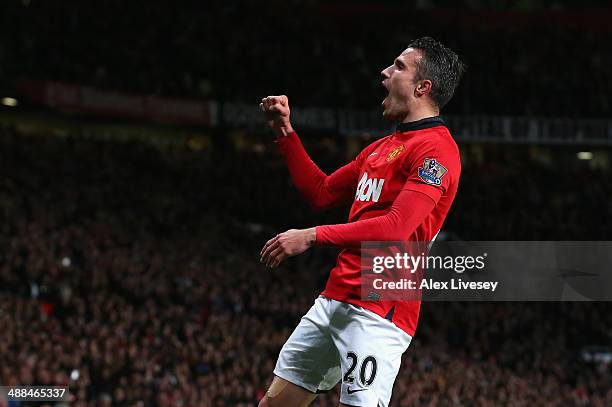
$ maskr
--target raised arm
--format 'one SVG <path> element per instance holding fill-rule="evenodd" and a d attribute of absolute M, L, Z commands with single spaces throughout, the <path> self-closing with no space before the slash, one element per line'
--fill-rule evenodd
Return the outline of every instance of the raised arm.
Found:
<path fill-rule="evenodd" d="M 325 174 L 310 158 L 304 148 L 299 138 L 293 129 L 290 122 L 290 109 L 286 95 L 263 97 L 260 107 L 265 114 L 269 125 L 275 132 L 277 136 L 276 141 L 288 167 L 290 175 L 297 188 L 311 206 L 317 209 L 324 209 L 339 205 L 350 201 L 354 193 L 358 178 L 358 165 L 354 161 L 342 167 L 330 175 Z"/>
<path fill-rule="evenodd" d="M 276 140 L 288 167 L 291 178 L 299 191 L 313 208 L 320 210 L 336 206 L 350 201 L 354 194 L 358 179 L 358 166 L 354 160 L 329 175 L 325 174 L 309 157 L 296 133 L 293 132 Z"/>

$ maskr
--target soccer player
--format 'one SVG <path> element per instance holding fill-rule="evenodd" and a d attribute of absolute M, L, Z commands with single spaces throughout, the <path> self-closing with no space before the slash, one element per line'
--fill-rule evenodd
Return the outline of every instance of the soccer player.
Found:
<path fill-rule="evenodd" d="M 285 160 L 294 184 L 313 207 L 323 209 L 352 202 L 347 224 L 326 225 L 300 230 L 293 229 L 277 235 L 266 243 L 261 252 L 261 262 L 275 268 L 286 258 L 297 255 L 316 245 L 342 248 L 324 290 L 301 320 L 281 350 L 274 372 L 274 378 L 259 406 L 308 406 L 318 393 L 328 391 L 341 381 L 340 406 L 387 406 L 391 398 L 393 384 L 400 367 L 401 357 L 408 347 L 416 329 L 420 306 L 420 301 L 367 301 L 361 298 L 360 279 L 360 244 L 364 241 L 432 241 L 440 230 L 456 194 L 461 169 L 458 148 L 439 113 L 453 95 L 465 68 L 453 51 L 428 36 L 414 41 L 382 73 L 382 85 L 389 91 L 382 103 L 384 118 L 399 123 L 393 133 L 370 144 L 352 161 L 329 175 L 324 174 L 309 157 L 291 125 L 289 104 L 286 96 L 270 96 L 262 99 L 260 107 L 277 136 L 276 142 Z"/>

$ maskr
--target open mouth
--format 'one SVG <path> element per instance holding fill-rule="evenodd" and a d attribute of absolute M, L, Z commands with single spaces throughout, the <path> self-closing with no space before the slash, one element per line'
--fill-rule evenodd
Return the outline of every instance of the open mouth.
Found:
<path fill-rule="evenodd" d="M 381 83 L 384 89 L 384 98 L 381 104 L 384 108 L 385 107 L 387 102 L 388 102 L 389 96 L 389 90 L 383 81 Z"/>

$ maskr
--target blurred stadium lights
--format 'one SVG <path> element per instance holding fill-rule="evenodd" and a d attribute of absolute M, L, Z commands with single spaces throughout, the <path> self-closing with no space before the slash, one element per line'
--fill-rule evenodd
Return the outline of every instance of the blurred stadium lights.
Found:
<path fill-rule="evenodd" d="M 68 257 L 63 257 L 61 261 L 61 265 L 66 268 L 71 266 L 71 259 Z"/>
<path fill-rule="evenodd" d="M 582 151 L 577 153 L 577 158 L 580 160 L 591 160 L 593 157 L 593 153 L 589 151 Z"/>
<path fill-rule="evenodd" d="M 5 106 L 14 107 L 18 105 L 18 100 L 14 98 L 10 97 L 3 97 L 0 101 L 1 104 Z"/>

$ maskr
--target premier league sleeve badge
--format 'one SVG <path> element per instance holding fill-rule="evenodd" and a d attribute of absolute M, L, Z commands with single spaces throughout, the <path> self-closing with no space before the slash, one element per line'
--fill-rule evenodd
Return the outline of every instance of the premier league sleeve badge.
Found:
<path fill-rule="evenodd" d="M 441 185 L 441 179 L 448 171 L 445 167 L 434 159 L 430 158 L 426 158 L 424 161 L 423 166 L 418 168 L 418 175 L 425 183 L 438 186 Z"/>

